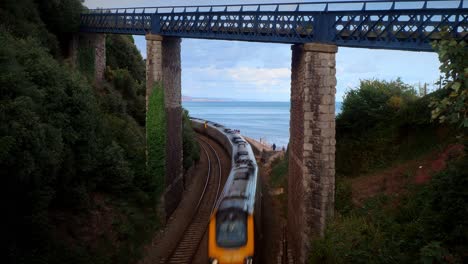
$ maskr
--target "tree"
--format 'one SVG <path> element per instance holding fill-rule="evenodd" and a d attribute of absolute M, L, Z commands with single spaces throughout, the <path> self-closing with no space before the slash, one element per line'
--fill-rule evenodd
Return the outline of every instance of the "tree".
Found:
<path fill-rule="evenodd" d="M 441 63 L 440 70 L 442 74 L 441 84 L 443 87 L 444 92 L 442 97 L 434 99 L 430 104 L 432 108 L 432 119 L 437 120 L 442 123 L 446 122 L 450 124 L 457 124 L 461 127 L 468 128 L 468 81 L 468 49 L 466 41 L 458 41 L 450 38 L 447 32 L 444 32 L 440 41 L 433 43 L 433 47 L 438 54 Z"/>
<path fill-rule="evenodd" d="M 342 111 L 337 118 L 337 131 L 344 130 L 350 131 L 359 136 L 363 133 L 374 127 L 383 121 L 390 121 L 394 119 L 400 109 L 410 102 L 416 100 L 416 93 L 413 87 L 404 83 L 399 79 L 390 81 L 370 79 L 372 80 L 361 80 L 359 87 L 348 91 L 345 95 L 342 107 Z"/>

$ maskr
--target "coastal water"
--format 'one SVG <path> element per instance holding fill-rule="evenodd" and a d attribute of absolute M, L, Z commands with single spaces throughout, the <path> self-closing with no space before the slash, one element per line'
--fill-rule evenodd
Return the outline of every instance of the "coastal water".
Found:
<path fill-rule="evenodd" d="M 189 111 L 190 116 L 201 118 L 220 123 L 232 129 L 239 129 L 241 134 L 258 140 L 262 139 L 270 144 L 275 143 L 278 147 L 287 146 L 289 139 L 290 102 L 236 102 L 183 102 L 183 107 Z M 336 110 L 338 114 L 341 110 L 341 103 L 336 103 Z"/>

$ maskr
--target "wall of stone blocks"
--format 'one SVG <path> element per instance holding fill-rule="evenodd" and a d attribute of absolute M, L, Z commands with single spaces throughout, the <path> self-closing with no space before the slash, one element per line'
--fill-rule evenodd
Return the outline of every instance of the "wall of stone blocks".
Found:
<path fill-rule="evenodd" d="M 164 99 L 166 118 L 166 162 L 165 191 L 162 198 L 164 205 L 164 213 L 167 217 L 175 210 L 180 201 L 183 190 L 183 166 L 182 117 L 181 94 L 181 42 L 180 38 L 163 37 L 156 35 L 147 35 L 147 52 L 146 71 L 147 75 L 146 98 L 146 104 L 148 107 L 148 100 L 154 88 L 155 82 L 162 82 L 165 97 Z"/>
<path fill-rule="evenodd" d="M 152 93 L 155 83 L 162 82 L 162 37 L 158 35 L 146 35 L 147 47 L 146 72 L 146 110 L 147 110 L 149 99 Z"/>
<path fill-rule="evenodd" d="M 95 59 L 95 81 L 100 82 L 104 80 L 104 76 L 106 68 L 106 35 L 104 34 L 95 34 L 94 37 Z"/>
<path fill-rule="evenodd" d="M 96 82 L 101 82 L 104 80 L 104 76 L 106 68 L 106 36 L 107 35 L 103 34 L 80 33 L 73 36 L 70 42 L 69 50 L 69 54 L 72 66 L 72 67 L 76 68 L 78 61 L 78 50 L 80 46 L 88 48 L 92 48 L 94 51 L 94 76 Z"/>
<path fill-rule="evenodd" d="M 290 139 L 289 177 L 288 186 L 288 225 L 289 237 L 288 242 L 292 247 L 298 263 L 305 263 L 310 249 L 310 241 L 314 238 L 323 235 L 327 218 L 332 217 L 334 208 L 335 158 L 335 103 L 336 83 L 335 54 L 337 50 L 336 45 L 310 44 L 292 46 L 291 104 Z"/>

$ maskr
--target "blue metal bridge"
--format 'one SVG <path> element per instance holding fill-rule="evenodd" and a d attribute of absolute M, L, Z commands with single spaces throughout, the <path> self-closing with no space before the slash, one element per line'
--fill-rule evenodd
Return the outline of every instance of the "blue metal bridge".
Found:
<path fill-rule="evenodd" d="M 283 43 L 301 43 L 314 42 L 334 44 L 339 46 L 424 51 L 432 51 L 430 43 L 441 38 L 441 31 L 446 30 L 455 38 L 467 41 L 468 29 L 468 0 L 372 0 L 358 1 L 348 1 L 292 3 L 192 6 L 176 6 L 98 9 L 88 10 L 81 14 L 81 32 L 144 35 L 149 33 L 175 37 Z"/>

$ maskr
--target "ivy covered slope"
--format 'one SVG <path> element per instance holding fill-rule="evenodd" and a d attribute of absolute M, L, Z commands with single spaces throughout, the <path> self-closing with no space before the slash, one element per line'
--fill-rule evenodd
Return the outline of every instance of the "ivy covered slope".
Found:
<path fill-rule="evenodd" d="M 157 199 L 156 177 L 145 172 L 145 64 L 130 36 L 108 36 L 106 81 L 95 88 L 86 74 L 72 68 L 67 61 L 69 42 L 79 23 L 79 14 L 83 8 L 80 0 L 47 1 L 43 0 L 3 0 L 0 10 L 0 173 L 3 180 L 2 189 L 6 196 L 4 216 L 7 230 L 5 234 L 7 263 L 126 263 L 135 261 L 141 251 L 141 247 L 157 227 L 156 203 Z"/>
<path fill-rule="evenodd" d="M 164 177 L 166 170 L 166 118 L 164 108 L 164 92 L 160 84 L 156 84 L 149 99 L 148 108 L 148 121 L 146 133 L 147 133 L 148 147 L 148 173 L 155 176 L 156 182 L 157 194 L 160 195 L 164 191 L 165 181 Z"/>

